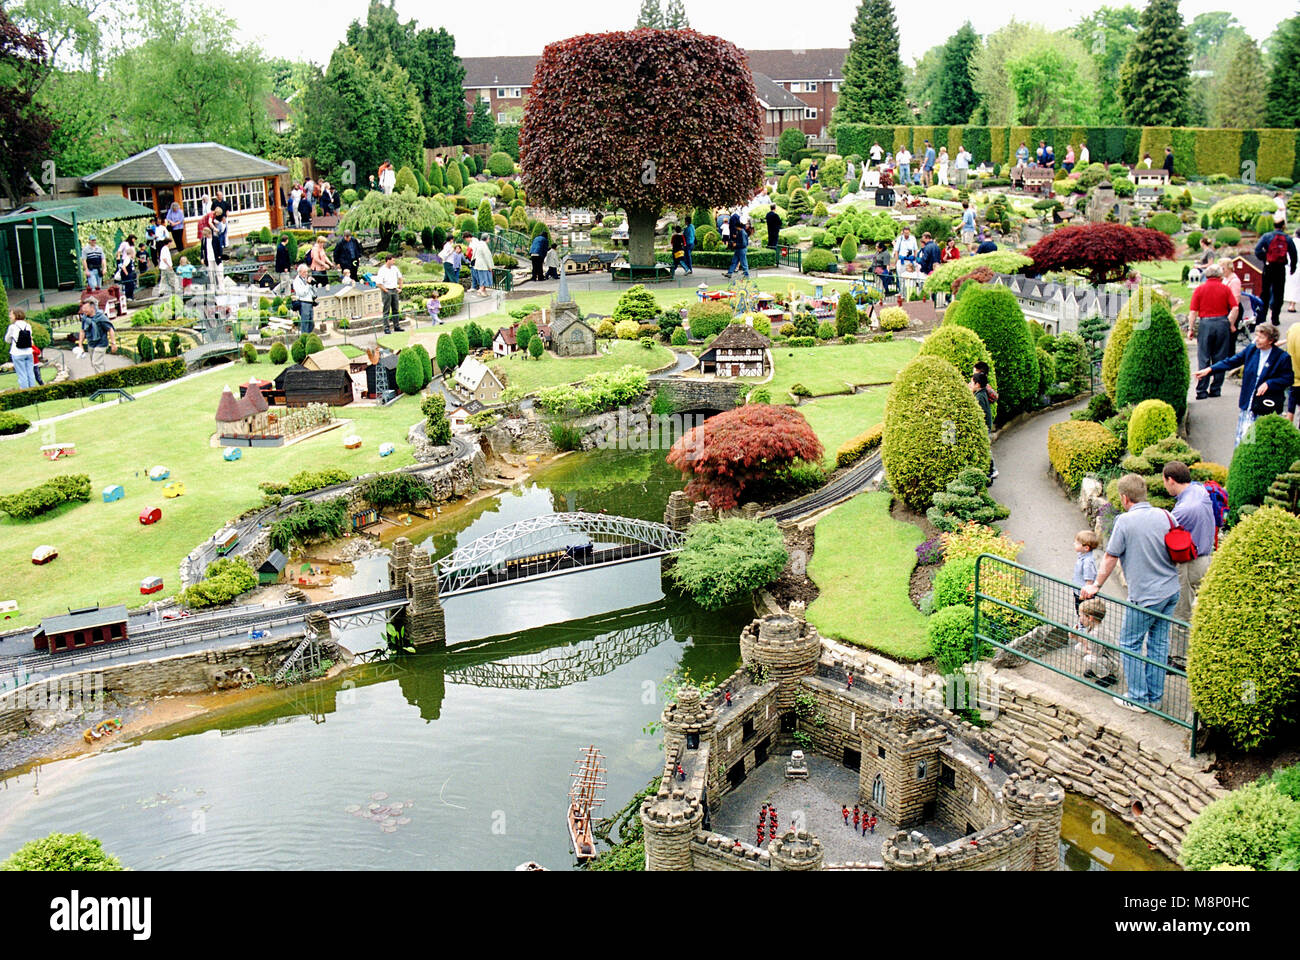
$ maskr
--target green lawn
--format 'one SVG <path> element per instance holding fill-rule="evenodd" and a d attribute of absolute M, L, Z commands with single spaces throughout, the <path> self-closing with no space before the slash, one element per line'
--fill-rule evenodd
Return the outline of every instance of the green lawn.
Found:
<path fill-rule="evenodd" d="M 806 418 L 823 444 L 825 452 L 823 463 L 829 470 L 834 468 L 836 451 L 845 442 L 883 420 L 884 406 L 889 389 L 881 387 L 854 394 L 823 397 L 801 405 L 798 409 Z"/>
<path fill-rule="evenodd" d="M 914 607 L 909 596 L 910 577 L 916 563 L 915 548 L 924 539 L 921 530 L 914 525 L 894 520 L 890 515 L 891 496 L 887 493 L 865 493 L 838 507 L 816 524 L 815 550 L 807 572 L 821 592 L 807 610 L 807 618 L 825 636 L 879 651 L 896 659 L 914 661 L 930 656 L 925 636 L 926 618 Z"/>
<path fill-rule="evenodd" d="M 1140 276 L 1160 283 L 1174 299 L 1180 301 L 1184 307 L 1190 302 L 1191 288 L 1182 279 L 1183 261 L 1157 261 L 1137 264 L 1133 267 Z"/>
<path fill-rule="evenodd" d="M 803 384 L 815 396 L 850 393 L 854 386 L 873 384 L 891 383 L 898 371 L 918 353 L 920 343 L 905 339 L 879 343 L 838 344 L 804 348 L 793 348 L 774 345 L 772 352 L 775 365 L 775 374 L 769 386 L 774 402 L 793 402 L 789 392 L 795 384 Z"/>
<path fill-rule="evenodd" d="M 597 373 L 611 372 L 629 364 L 650 370 L 661 368 L 673 362 L 674 354 L 666 347 L 658 344 L 647 350 L 636 341 L 599 341 L 597 349 L 609 348 L 609 352 L 587 357 L 558 358 L 547 352 L 537 359 L 524 356 L 521 351 L 506 357 L 494 358 L 489 364 L 508 386 L 522 388 L 527 394 L 545 387 L 576 381 Z"/>
<path fill-rule="evenodd" d="M 403 397 L 386 408 L 339 408 L 339 414 L 353 423 L 302 443 L 278 449 L 244 449 L 242 460 L 223 462 L 222 449 L 208 443 L 215 432 L 214 412 L 223 386 L 245 378 L 244 364 L 218 368 L 131 403 L 109 406 L 53 425 L 54 432 L 0 440 L 0 491 L 7 493 L 27 488 L 57 474 L 84 473 L 91 477 L 93 499 L 28 523 L 0 517 L 0 599 L 18 599 L 24 623 L 94 602 L 140 604 L 146 599 L 138 593 L 139 580 L 152 575 L 163 576 L 166 588 L 152 599 L 177 593 L 179 560 L 228 521 L 261 502 L 259 481 L 286 479 L 300 470 L 340 466 L 353 474 L 396 468 L 415 462 L 405 439 L 408 426 L 420 419 L 419 397 Z M 162 498 L 162 484 L 147 480 L 147 469 L 157 463 L 170 468 L 170 479 L 184 481 L 187 493 L 174 501 Z M 51 464 L 39 454 L 40 445 L 56 441 L 76 442 L 77 455 Z M 46 543 L 56 546 L 61 556 L 46 566 L 31 565 L 31 550 Z M 136 518 L 143 507 L 156 505 L 162 508 L 162 519 L 157 525 L 141 526 Z M 114 482 L 124 485 L 125 500 L 104 504 L 99 491 Z M 365 442 L 358 450 L 345 451 L 342 441 L 349 432 L 359 434 Z M 396 453 L 381 460 L 377 447 L 386 440 L 396 443 Z M 273 367 L 263 376 L 273 376 L 283 368 Z"/>

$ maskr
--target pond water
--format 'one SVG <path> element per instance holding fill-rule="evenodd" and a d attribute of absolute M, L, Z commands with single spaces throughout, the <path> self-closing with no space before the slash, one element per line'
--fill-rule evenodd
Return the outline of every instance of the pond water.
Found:
<path fill-rule="evenodd" d="M 284 690 L 263 690 L 194 719 L 130 741 L 94 756 L 56 762 L 0 781 L 0 859 L 27 840 L 54 831 L 86 830 L 133 869 L 509 869 L 532 858 L 555 870 L 573 865 L 565 821 L 569 777 L 580 748 L 595 743 L 608 760 L 605 814 L 612 814 L 662 768 L 659 736 L 644 730 L 662 712 L 660 682 L 683 669 L 696 679 L 727 676 L 739 666 L 738 632 L 754 615 L 748 603 L 712 614 L 663 592 L 657 558 L 453 598 L 446 602 L 448 650 L 350 670 L 346 677 Z M 510 522 L 551 512 L 586 510 L 656 520 L 681 477 L 657 453 L 599 453 L 563 457 L 515 488 L 399 531 L 438 556 Z M 1096 819 L 1072 798 L 1062 851 L 1069 869 L 1099 869 L 1095 847 L 1120 850 L 1114 869 L 1169 869 L 1168 861 L 1148 851 L 1116 817 L 1103 845 L 1088 831 Z M 387 581 L 387 558 L 380 556 L 361 559 L 343 590 L 369 592 Z M 346 631 L 342 639 L 354 650 L 380 643 L 377 626 Z"/>

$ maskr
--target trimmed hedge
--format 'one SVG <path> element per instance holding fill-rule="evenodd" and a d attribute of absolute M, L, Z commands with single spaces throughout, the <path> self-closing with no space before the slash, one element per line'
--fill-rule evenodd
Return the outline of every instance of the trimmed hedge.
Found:
<path fill-rule="evenodd" d="M 846 441 L 838 449 L 836 455 L 836 467 L 846 467 L 852 465 L 868 453 L 880 446 L 883 437 L 884 423 L 877 423 L 866 431 Z"/>
<path fill-rule="evenodd" d="M 807 274 L 813 272 L 834 272 L 838 261 L 835 253 L 827 250 L 814 249 L 802 254 L 801 272 Z"/>
<path fill-rule="evenodd" d="M 941 672 L 945 674 L 953 673 L 971 659 L 974 641 L 973 608 L 958 603 L 937 611 L 928 618 L 926 635 L 931 654 Z"/>
<path fill-rule="evenodd" d="M 183 358 L 178 357 L 138 364 L 76 380 L 70 380 L 24 389 L 18 389 L 0 392 L 0 410 L 10 410 L 36 403 L 72 397 L 88 396 L 99 389 L 143 385 L 177 378 L 185 374 L 185 362 Z"/>
<path fill-rule="evenodd" d="M 714 251 L 696 249 L 691 252 L 693 266 L 725 269 L 729 268 L 733 257 L 733 251 L 727 249 Z M 747 250 L 747 263 L 751 270 L 777 266 L 777 256 L 775 251 L 770 248 L 751 246 Z M 671 252 L 657 252 L 655 258 L 658 263 L 671 263 L 673 259 Z"/>
<path fill-rule="evenodd" d="M 31 424 L 29 420 L 19 415 L 6 412 L 0 412 L 0 436 L 19 434 L 24 432 L 30 428 Z"/>
<path fill-rule="evenodd" d="M 1163 439 L 1174 436 L 1177 431 L 1177 415 L 1173 407 L 1163 400 L 1152 398 L 1143 401 L 1137 405 L 1130 418 L 1127 437 L 1132 449 L 1141 451 Z"/>
<path fill-rule="evenodd" d="M 1289 421 L 1279 414 L 1270 414 L 1256 420 L 1248 434 L 1235 449 L 1229 469 L 1226 488 L 1233 513 L 1248 504 L 1261 504 L 1273 480 L 1300 456 L 1300 431 Z"/>
<path fill-rule="evenodd" d="M 1181 849 L 1182 859 L 1188 870 L 1203 871 L 1225 868 L 1260 870 L 1289 869 L 1276 865 L 1290 833 L 1294 833 L 1300 825 L 1300 804 L 1280 790 L 1274 781 L 1262 780 L 1247 784 L 1206 806 L 1189 826 Z"/>
<path fill-rule="evenodd" d="M 1049 429 L 1047 445 L 1049 460 L 1053 468 L 1071 491 L 1077 490 L 1085 475 L 1116 463 L 1124 452 L 1123 444 L 1112 432 L 1102 425 L 1089 421 L 1066 420 L 1052 425 Z"/>
<path fill-rule="evenodd" d="M 999 418 L 1004 419 L 1031 408 L 1038 395 L 1039 373 L 1034 344 L 1021 308 L 1014 295 L 1004 287 L 981 285 L 967 289 L 964 285 L 961 297 L 952 304 L 944 314 L 943 325 L 963 326 L 974 331 L 984 343 L 999 374 Z"/>
<path fill-rule="evenodd" d="M 1300 668 L 1295 651 L 1300 650 L 1300 518 L 1276 507 L 1264 507 L 1244 518 L 1223 540 L 1202 583 L 1193 617 L 1187 677 L 1194 705 L 1207 725 L 1224 731 L 1234 744 L 1248 750 L 1256 747 L 1293 722 L 1300 693 Z"/>
<path fill-rule="evenodd" d="M 989 464 L 989 438 L 982 411 L 956 369 L 947 361 L 935 356 L 917 357 L 901 370 L 887 397 L 882 442 L 882 457 L 891 490 L 915 510 L 925 510 L 934 495 L 968 467 L 986 470 Z"/>
<path fill-rule="evenodd" d="M 976 362 L 989 363 L 989 387 L 996 392 L 997 388 L 996 368 L 984 343 L 974 331 L 966 327 L 942 325 L 931 333 L 922 344 L 918 356 L 938 356 L 953 364 L 967 382 L 970 378 Z"/>
<path fill-rule="evenodd" d="M 1154 398 L 1163 400 L 1172 406 L 1179 421 L 1185 413 L 1191 377 L 1186 345 L 1180 329 L 1166 304 L 1158 303 L 1153 306 L 1148 323 L 1135 328 L 1125 349 L 1117 376 L 1115 402 L 1120 407 Z"/>
<path fill-rule="evenodd" d="M 0 496 L 0 511 L 18 520 L 29 520 L 69 502 L 89 502 L 91 494 L 90 476 L 83 474 L 53 476 L 40 484 L 13 494 Z"/>

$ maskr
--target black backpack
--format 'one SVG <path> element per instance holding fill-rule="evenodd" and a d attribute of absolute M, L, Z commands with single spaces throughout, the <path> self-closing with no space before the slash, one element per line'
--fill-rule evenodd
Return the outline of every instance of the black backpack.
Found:
<path fill-rule="evenodd" d="M 30 328 L 24 327 L 19 330 L 16 338 L 15 347 L 20 350 L 26 350 L 32 348 L 32 336 Z"/>

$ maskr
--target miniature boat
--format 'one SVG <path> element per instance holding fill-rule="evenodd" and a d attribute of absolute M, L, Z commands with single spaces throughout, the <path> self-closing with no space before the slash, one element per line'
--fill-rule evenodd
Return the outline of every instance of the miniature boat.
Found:
<path fill-rule="evenodd" d="M 585 749 L 576 763 L 576 771 L 570 775 L 573 780 L 569 795 L 568 826 L 574 852 L 579 860 L 590 860 L 596 856 L 595 842 L 592 832 L 592 811 L 605 801 L 597 792 L 606 785 L 604 758 L 593 745 Z"/>
<path fill-rule="evenodd" d="M 32 552 L 32 563 L 36 565 L 43 565 L 58 557 L 58 551 L 53 545 L 40 545 Z"/>

